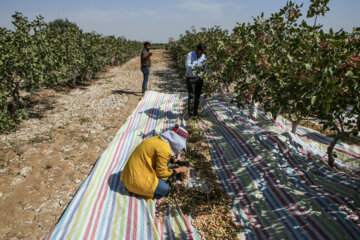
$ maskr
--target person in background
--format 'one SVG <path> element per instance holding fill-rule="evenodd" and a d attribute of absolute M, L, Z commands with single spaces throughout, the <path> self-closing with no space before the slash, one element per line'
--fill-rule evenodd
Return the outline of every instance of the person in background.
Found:
<path fill-rule="evenodd" d="M 159 136 L 150 137 L 139 144 L 135 149 L 128 160 L 124 168 L 120 179 L 126 186 L 127 190 L 133 193 L 144 197 L 146 201 L 148 201 L 153 198 L 158 198 L 168 195 L 170 186 L 165 180 L 171 176 L 181 173 L 185 173 L 188 171 L 188 167 L 183 166 L 173 169 L 168 169 L 167 164 L 171 158 L 171 156 L 179 156 L 175 161 L 177 161 L 182 150 L 186 150 L 186 143 L 188 136 L 188 132 L 182 127 L 175 126 L 173 129 L 165 131 Z"/>
<path fill-rule="evenodd" d="M 206 47 L 204 43 L 199 43 L 196 48 L 196 51 L 189 52 L 186 57 L 185 65 L 186 69 L 186 78 L 188 93 L 188 107 L 189 117 L 196 117 L 198 114 L 198 107 L 199 107 L 201 91 L 203 86 L 203 82 L 202 73 L 196 73 L 195 70 L 196 67 L 203 67 L 206 61 L 205 51 L 206 53 Z"/>
<path fill-rule="evenodd" d="M 145 42 L 144 44 L 144 48 L 141 53 L 141 70 L 143 74 L 142 93 L 145 93 L 147 89 L 147 87 L 150 71 L 151 63 L 151 59 L 149 58 L 153 55 L 152 54 L 150 51 L 151 45 L 149 42 Z"/>

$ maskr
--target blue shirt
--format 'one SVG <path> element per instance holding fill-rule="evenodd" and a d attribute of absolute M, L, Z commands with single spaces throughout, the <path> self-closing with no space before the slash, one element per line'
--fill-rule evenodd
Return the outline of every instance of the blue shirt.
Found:
<path fill-rule="evenodd" d="M 196 51 L 192 51 L 194 52 L 189 52 L 187 55 L 185 63 L 186 71 L 186 77 L 195 77 L 203 75 L 201 74 L 203 73 L 197 74 L 195 74 L 194 70 L 195 66 L 197 66 L 201 67 L 205 64 L 206 60 L 206 57 L 204 53 L 199 59 L 197 56 Z"/>

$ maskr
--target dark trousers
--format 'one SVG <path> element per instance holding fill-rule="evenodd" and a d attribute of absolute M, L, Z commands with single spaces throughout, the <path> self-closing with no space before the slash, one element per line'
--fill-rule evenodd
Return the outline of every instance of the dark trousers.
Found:
<path fill-rule="evenodd" d="M 188 92 L 188 111 L 190 116 L 199 114 L 198 113 L 198 109 L 200 101 L 201 92 L 203 85 L 203 79 L 199 78 L 200 77 L 192 78 L 187 77 L 186 79 Z"/>
<path fill-rule="evenodd" d="M 149 80 L 150 67 L 146 67 L 142 66 L 141 69 L 141 70 L 143 74 L 143 80 L 142 89 L 142 93 L 145 93 L 146 89 L 147 91 L 148 78 Z"/>

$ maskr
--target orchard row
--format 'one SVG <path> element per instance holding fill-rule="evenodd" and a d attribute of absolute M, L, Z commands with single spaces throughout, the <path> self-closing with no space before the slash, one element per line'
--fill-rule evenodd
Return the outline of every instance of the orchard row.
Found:
<path fill-rule="evenodd" d="M 32 92 L 40 88 L 47 87 L 53 87 L 57 85 L 71 85 L 76 86 L 76 83 L 90 78 L 104 69 L 106 65 L 115 65 L 122 64 L 141 50 L 141 43 L 136 41 L 130 41 L 122 37 L 117 37 L 111 36 L 105 37 L 94 32 L 88 33 L 82 31 L 76 26 L 50 27 L 40 15 L 35 21 L 30 21 L 20 13 L 16 12 L 13 16 L 13 22 L 14 30 L 9 30 L 4 28 L 0 28 L 0 131 L 12 129 L 16 126 L 16 123 L 27 116 L 21 96 L 21 91 L 27 91 Z"/>
<path fill-rule="evenodd" d="M 198 70 L 204 72 L 205 92 L 210 93 L 233 86 L 234 95 L 239 106 L 255 103 L 260 103 L 266 112 L 270 112 L 275 120 L 278 115 L 284 115 L 292 121 L 294 134 L 301 120 L 312 118 L 320 120 L 324 130 L 329 129 L 335 133 L 333 140 L 328 148 L 328 163 L 333 166 L 334 158 L 333 149 L 337 141 L 345 136 L 358 135 L 360 119 L 360 29 L 355 27 L 351 33 L 342 30 L 335 32 L 331 29 L 326 32 L 316 22 L 318 16 L 323 15 L 329 10 L 327 6 L 328 0 L 311 0 L 311 4 L 307 12 L 306 17 L 302 17 L 302 5 L 297 5 L 290 1 L 281 9 L 267 18 L 262 15 L 254 19 L 252 23 L 237 24 L 231 33 L 218 27 L 214 27 L 197 32 L 193 29 L 180 36 L 179 41 L 169 41 L 169 48 L 180 71 L 184 73 L 185 57 L 188 52 L 193 50 L 197 43 L 204 42 L 207 46 L 208 50 L 206 54 L 208 60 L 207 67 L 210 71 Z"/>

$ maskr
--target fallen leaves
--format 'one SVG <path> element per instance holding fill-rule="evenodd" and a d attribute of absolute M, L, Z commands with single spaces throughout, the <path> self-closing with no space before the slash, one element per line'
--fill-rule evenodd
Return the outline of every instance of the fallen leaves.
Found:
<path fill-rule="evenodd" d="M 186 187 L 184 182 L 172 181 L 170 193 L 168 198 L 163 198 L 160 203 L 156 205 L 156 214 L 160 221 L 164 221 L 164 215 L 168 209 L 169 205 L 176 206 L 175 199 L 177 204 L 185 215 L 191 215 L 193 219 L 192 224 L 198 231 L 202 238 L 207 239 L 219 238 L 224 239 L 237 239 L 237 234 L 240 230 L 240 226 L 236 222 L 230 210 L 232 203 L 232 199 L 222 188 L 214 170 L 213 166 L 210 161 L 211 159 L 208 148 L 203 133 L 198 127 L 196 121 L 191 121 L 187 127 L 189 136 L 186 155 L 184 160 L 189 161 L 190 165 L 194 172 L 199 173 L 199 177 L 202 179 L 206 186 L 197 185 L 193 187 Z"/>

